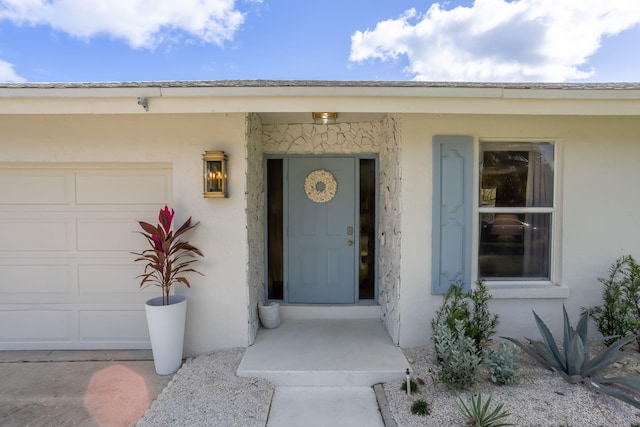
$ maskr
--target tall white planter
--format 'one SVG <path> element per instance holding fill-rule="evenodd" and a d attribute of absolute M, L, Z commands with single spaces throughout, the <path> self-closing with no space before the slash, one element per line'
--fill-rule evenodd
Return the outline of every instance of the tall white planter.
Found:
<path fill-rule="evenodd" d="M 163 305 L 163 297 L 158 297 L 148 300 L 145 305 L 146 314 L 155 368 L 157 374 L 162 375 L 167 375 L 175 373 L 180 367 L 182 363 L 183 348 L 186 317 L 186 310 L 187 304 L 186 297 L 182 295 L 170 295 L 169 300 L 169 305 Z"/>

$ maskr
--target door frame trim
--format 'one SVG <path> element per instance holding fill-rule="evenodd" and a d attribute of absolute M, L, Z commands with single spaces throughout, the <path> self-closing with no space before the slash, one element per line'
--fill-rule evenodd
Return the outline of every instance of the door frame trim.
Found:
<path fill-rule="evenodd" d="M 380 162 L 378 153 L 324 153 L 318 154 L 310 153 L 290 154 L 284 153 L 263 154 L 263 188 L 264 196 L 263 219 L 263 267 L 264 272 L 263 283 L 265 299 L 268 302 L 278 302 L 282 304 L 288 304 L 288 270 L 289 266 L 288 243 L 288 209 L 289 201 L 285 185 L 288 186 L 288 159 L 298 157 L 339 157 L 355 159 L 355 205 L 355 219 L 357 223 L 356 230 L 359 230 L 360 195 L 360 159 L 373 159 L 375 163 L 375 244 L 375 251 L 376 255 L 374 269 L 375 273 L 374 288 L 374 299 L 360 300 L 358 283 L 359 271 L 359 255 L 357 250 L 355 260 L 356 266 L 356 279 L 354 284 L 355 304 L 339 304 L 343 305 L 377 305 L 379 288 L 379 268 L 378 255 L 380 251 L 379 245 L 380 197 Z M 283 300 L 268 298 L 268 254 L 267 245 L 268 233 L 267 202 L 268 198 L 267 179 L 267 163 L 268 159 L 283 159 L 283 234 Z M 360 233 L 357 231 L 355 244 L 360 248 Z M 295 304 L 299 305 L 315 305 L 313 304 Z"/>

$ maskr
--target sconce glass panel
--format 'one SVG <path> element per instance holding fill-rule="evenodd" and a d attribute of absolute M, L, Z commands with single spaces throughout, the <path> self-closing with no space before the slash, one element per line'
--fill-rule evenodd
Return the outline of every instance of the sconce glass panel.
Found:
<path fill-rule="evenodd" d="M 222 151 L 206 151 L 203 155 L 204 198 L 221 198 L 228 197 L 227 186 L 227 155 Z"/>

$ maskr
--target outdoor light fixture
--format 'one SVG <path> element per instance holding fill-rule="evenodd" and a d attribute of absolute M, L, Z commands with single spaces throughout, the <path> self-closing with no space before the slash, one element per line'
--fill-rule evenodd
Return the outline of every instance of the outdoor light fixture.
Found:
<path fill-rule="evenodd" d="M 227 155 L 222 151 L 206 151 L 203 155 L 203 167 L 204 189 L 203 197 L 207 198 L 223 198 L 228 197 L 227 188 Z"/>
<path fill-rule="evenodd" d="M 143 97 L 138 97 L 137 100 L 137 104 L 143 107 L 145 111 L 149 111 L 148 100 L 147 98 Z"/>
<path fill-rule="evenodd" d="M 316 124 L 332 124 L 336 123 L 338 115 L 338 113 L 336 112 L 313 112 L 312 115 L 313 119 Z"/>

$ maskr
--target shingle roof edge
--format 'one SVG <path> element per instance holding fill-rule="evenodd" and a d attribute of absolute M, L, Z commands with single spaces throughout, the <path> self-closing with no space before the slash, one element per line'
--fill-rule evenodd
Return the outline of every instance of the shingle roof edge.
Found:
<path fill-rule="evenodd" d="M 486 88 L 532 90 L 640 90 L 640 82 L 579 83 L 545 83 L 535 82 L 523 83 L 467 82 L 427 82 L 405 81 L 340 81 L 318 80 L 199 80 L 197 81 L 151 81 L 129 82 L 41 82 L 19 83 L 0 83 L 0 88 L 33 89 L 50 89 L 135 88 L 233 88 L 312 87 L 351 88 L 355 87 L 402 88 L 458 88 L 465 89 Z"/>

